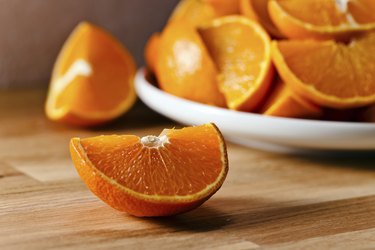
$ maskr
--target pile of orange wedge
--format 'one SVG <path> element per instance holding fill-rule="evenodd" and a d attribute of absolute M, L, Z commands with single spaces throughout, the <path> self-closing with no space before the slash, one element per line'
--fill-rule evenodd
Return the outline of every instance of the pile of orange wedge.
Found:
<path fill-rule="evenodd" d="M 287 117 L 338 120 L 375 121 L 375 1 L 370 0 L 182 0 L 173 12 L 164 30 L 160 33 L 155 33 L 149 40 L 145 50 L 145 56 L 149 71 L 155 75 L 160 88 L 176 96 L 207 104 L 241 111 L 261 113 L 267 115 Z"/>

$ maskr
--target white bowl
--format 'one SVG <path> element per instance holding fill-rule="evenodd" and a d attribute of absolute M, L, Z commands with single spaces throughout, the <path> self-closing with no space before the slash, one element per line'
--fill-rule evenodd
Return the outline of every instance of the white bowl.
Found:
<path fill-rule="evenodd" d="M 171 119 L 183 124 L 190 125 L 198 125 L 210 122 L 215 123 L 222 132 L 226 140 L 246 146 L 271 149 L 303 149 L 326 150 L 375 150 L 375 124 L 367 123 L 341 122 L 322 121 L 298 119 L 273 117 L 256 114 L 235 111 L 209 106 L 177 97 L 167 93 L 159 89 L 147 81 L 143 69 L 138 71 L 135 81 L 135 86 L 138 96 L 147 106 L 159 113 Z"/>

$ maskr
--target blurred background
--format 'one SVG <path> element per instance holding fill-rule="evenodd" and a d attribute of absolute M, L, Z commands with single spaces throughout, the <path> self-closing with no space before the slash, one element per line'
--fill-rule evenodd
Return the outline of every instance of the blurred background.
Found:
<path fill-rule="evenodd" d="M 139 66 L 143 65 L 143 49 L 148 37 L 155 31 L 160 31 L 173 8 L 179 0 L 160 0 L 156 1 L 144 0 L 55 0 L 0 0 L 0 89 L 21 88 L 47 87 L 54 62 L 63 43 L 73 29 L 79 22 L 84 20 L 92 22 L 106 29 L 119 39 L 131 51 Z"/>

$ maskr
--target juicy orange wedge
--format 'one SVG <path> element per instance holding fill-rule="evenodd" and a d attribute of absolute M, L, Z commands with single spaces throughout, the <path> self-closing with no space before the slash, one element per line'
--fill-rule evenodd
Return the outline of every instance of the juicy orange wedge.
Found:
<path fill-rule="evenodd" d="M 215 125 L 209 124 L 200 126 L 166 130 L 159 136 L 146 136 L 142 138 L 131 135 L 120 136 L 116 135 L 95 137 L 85 139 L 73 138 L 70 143 L 70 148 L 72 159 L 81 178 L 92 192 L 105 202 L 114 208 L 136 216 L 163 216 L 172 215 L 188 211 L 199 206 L 216 192 L 222 186 L 228 171 L 228 162 L 225 143 L 221 134 Z"/>
<path fill-rule="evenodd" d="M 219 89 L 216 77 L 217 75 L 217 70 L 205 47 L 201 38 L 195 28 L 191 25 L 183 21 L 168 23 L 162 34 L 160 39 L 157 63 L 156 68 L 156 74 L 160 87 L 167 92 L 177 96 L 197 102 L 224 107 L 225 105 L 225 99 Z"/>
<path fill-rule="evenodd" d="M 329 39 L 345 40 L 351 37 L 354 33 L 371 30 L 375 30 L 375 1 L 371 0 L 283 0 L 269 0 L 269 13 L 274 23 L 283 34 L 290 38 L 295 38 L 302 39 L 306 38 Z"/>
<path fill-rule="evenodd" d="M 136 99 L 133 83 L 136 67 L 134 60 L 128 51 L 110 34 L 98 27 L 86 22 L 83 22 L 77 26 L 64 45 L 54 66 L 53 72 L 45 108 L 47 116 L 51 120 L 87 126 L 96 125 L 96 124 L 106 122 L 118 117 L 132 107 Z"/>
<path fill-rule="evenodd" d="M 375 102 L 375 31 L 352 39 L 350 43 L 346 44 L 330 41 L 304 40 L 274 41 L 272 45 L 272 53 L 274 62 L 281 77 L 289 87 L 299 95 L 320 105 L 333 108 L 349 108 L 369 105 Z"/>
<path fill-rule="evenodd" d="M 252 20 L 257 22 L 261 24 L 266 31 L 274 37 L 279 38 L 285 37 L 284 36 L 275 26 L 269 15 L 268 10 L 268 4 L 269 0 L 239 0 L 240 2 L 240 6 L 241 14 Z"/>
<path fill-rule="evenodd" d="M 200 33 L 207 48 L 219 71 L 219 77 L 218 75 L 220 89 L 226 98 L 227 106 L 231 109 L 246 111 L 251 111 L 255 109 L 264 98 L 269 88 L 273 76 L 273 72 L 271 62 L 270 43 L 270 39 L 268 35 L 259 24 L 241 16 L 228 16 L 215 19 L 211 22 L 200 28 Z"/>
<path fill-rule="evenodd" d="M 285 117 L 294 118 L 318 118 L 322 116 L 322 112 L 321 108 L 304 99 L 300 97 L 294 93 L 290 89 L 285 83 L 280 80 L 278 80 L 271 90 L 271 95 L 267 99 L 264 105 L 261 110 L 261 113 L 266 115 L 273 116 Z"/>

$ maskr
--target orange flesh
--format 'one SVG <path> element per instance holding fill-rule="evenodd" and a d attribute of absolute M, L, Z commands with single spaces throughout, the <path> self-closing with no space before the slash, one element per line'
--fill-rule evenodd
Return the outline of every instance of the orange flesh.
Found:
<path fill-rule="evenodd" d="M 336 0 L 306 0 L 302 1 L 298 0 L 278 0 L 279 5 L 289 14 L 297 19 L 310 24 L 318 26 L 328 26 L 353 25 L 352 21 L 364 24 L 375 22 L 374 9 L 375 11 L 375 4 L 373 0 L 353 0 L 348 2 L 347 9 L 340 9 L 340 8 Z M 346 1 L 342 1 L 343 8 Z M 354 20 L 350 20 L 349 14 Z"/>
<path fill-rule="evenodd" d="M 344 13 L 340 12 L 336 6 L 335 0 L 284 0 L 278 0 L 279 5 L 289 14 L 298 19 L 311 24 L 319 26 L 336 26 L 347 23 L 347 19 Z"/>
<path fill-rule="evenodd" d="M 209 51 L 219 70 L 219 82 L 221 91 L 225 94 L 228 106 L 233 109 L 237 109 L 241 104 L 247 100 L 249 96 L 257 90 L 263 79 L 262 72 L 266 71 L 265 67 L 269 69 L 270 65 L 269 52 L 269 38 L 259 26 L 250 21 L 244 21 L 245 23 L 235 21 L 231 21 L 230 17 L 225 17 L 222 19 L 217 19 L 212 22 L 210 26 L 201 28 L 200 33 Z M 256 105 L 251 105 L 250 109 Z M 242 21 L 248 19 L 242 18 Z M 221 20 L 230 20 L 221 22 Z M 260 28 L 254 28 L 255 25 Z M 263 31 L 263 34 L 258 33 Z"/>
<path fill-rule="evenodd" d="M 145 147 L 137 136 L 104 136 L 85 139 L 81 139 L 81 144 L 87 154 L 87 157 L 98 170 L 121 185 L 136 192 L 148 195 L 181 196 L 191 195 L 203 190 L 210 184 L 215 182 L 220 174 L 223 170 L 223 163 L 221 147 L 221 140 L 216 131 L 212 126 L 202 126 L 202 129 L 190 128 L 186 128 L 179 130 L 168 130 L 167 135 L 170 141 L 159 147 Z"/>
<path fill-rule="evenodd" d="M 277 47 L 291 72 L 306 85 L 314 88 L 325 95 L 333 96 L 344 99 L 349 98 L 357 98 L 375 96 L 375 77 L 373 73 L 375 70 L 375 32 L 354 39 L 347 45 L 331 41 L 323 42 L 310 40 L 306 41 L 282 41 L 277 43 Z M 284 74 L 285 81 L 288 82 L 288 75 Z M 280 62 L 275 64 L 280 66 Z"/>

